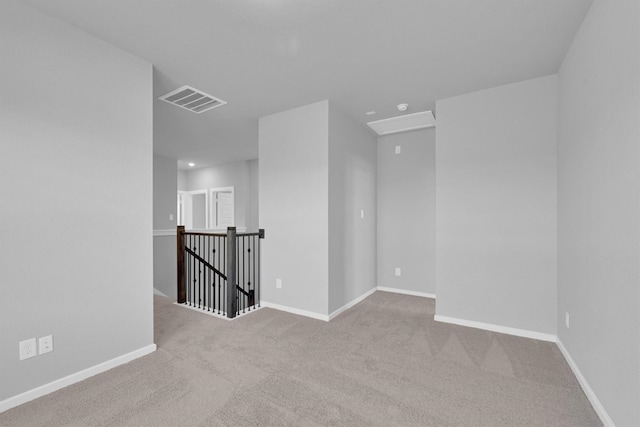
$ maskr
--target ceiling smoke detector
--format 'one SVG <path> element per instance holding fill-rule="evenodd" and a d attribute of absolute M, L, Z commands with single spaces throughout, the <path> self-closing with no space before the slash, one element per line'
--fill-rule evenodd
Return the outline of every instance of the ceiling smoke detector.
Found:
<path fill-rule="evenodd" d="M 188 110 L 198 114 L 227 104 L 227 102 L 198 90 L 192 87 L 185 85 L 162 96 L 159 99 L 174 105 Z"/>
<path fill-rule="evenodd" d="M 405 103 L 404 103 L 397 105 L 397 109 L 402 112 L 403 112 L 407 110 L 409 105 Z"/>

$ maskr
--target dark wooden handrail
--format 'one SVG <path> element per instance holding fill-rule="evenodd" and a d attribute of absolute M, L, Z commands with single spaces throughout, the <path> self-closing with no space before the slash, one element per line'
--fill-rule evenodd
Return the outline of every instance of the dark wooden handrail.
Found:
<path fill-rule="evenodd" d="M 225 237 L 227 237 L 227 234 L 225 233 L 216 233 L 196 232 L 191 232 L 183 231 L 183 234 L 186 235 L 205 236 Z M 182 227 L 184 226 L 179 226 Z"/>

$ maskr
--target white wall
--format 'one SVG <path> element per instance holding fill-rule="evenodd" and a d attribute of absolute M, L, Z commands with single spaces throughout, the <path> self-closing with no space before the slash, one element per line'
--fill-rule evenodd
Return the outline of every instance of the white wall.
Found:
<path fill-rule="evenodd" d="M 248 210 L 246 216 L 246 226 L 249 231 L 254 231 L 259 229 L 259 161 L 257 159 L 248 161 L 249 171 L 249 201 Z"/>
<path fill-rule="evenodd" d="M 259 143 L 260 227 L 265 229 L 266 237 L 262 243 L 262 299 L 268 302 L 324 316 L 328 314 L 328 121 L 328 102 L 324 101 L 260 118 L 259 124 Z M 282 279 L 282 289 L 275 288 L 276 278 Z"/>
<path fill-rule="evenodd" d="M 176 228 L 177 193 L 177 161 L 158 155 L 153 155 L 153 226 L 154 230 L 167 230 Z"/>
<path fill-rule="evenodd" d="M 251 180 L 257 180 L 258 176 L 252 168 L 256 169 L 255 161 L 241 161 L 208 168 L 203 168 L 185 171 L 186 182 L 179 186 L 183 187 L 187 191 L 224 187 L 234 187 L 234 206 L 236 227 L 249 227 L 250 222 L 255 227 L 257 222 L 251 217 L 252 212 L 256 213 L 258 202 L 258 194 L 252 194 L 252 189 L 257 187 L 257 183 Z M 249 229 L 247 231 L 256 231 L 257 229 Z"/>
<path fill-rule="evenodd" d="M 330 103 L 329 114 L 329 197 L 328 201 L 329 223 L 329 314 L 337 310 L 360 297 L 376 287 L 376 137 L 361 124 L 356 122 L 335 106 Z M 364 219 L 360 216 L 364 210 Z"/>
<path fill-rule="evenodd" d="M 187 171 L 180 169 L 179 168 L 177 175 L 177 187 L 178 191 L 188 191 L 188 182 Z"/>
<path fill-rule="evenodd" d="M 437 102 L 436 153 L 436 244 L 437 315 L 552 335 L 556 333 L 556 257 L 557 249 L 556 214 L 557 198 L 556 183 L 557 80 L 555 75 L 476 92 Z"/>
<path fill-rule="evenodd" d="M 0 55 L 3 59 L 0 75 L 0 203 L 0 266 L 3 294 L 0 301 L 0 408 L 3 400 L 131 352 L 153 350 L 152 265 L 152 66 L 147 63 L 16 1 L 8 0 L 0 2 Z M 30 338 L 54 334 L 54 352 L 22 361 L 18 360 L 18 342 Z"/>
<path fill-rule="evenodd" d="M 612 421 L 619 426 L 640 426 L 640 136 L 639 2 L 635 1 L 605 1 L 595 0 L 561 67 L 559 74 L 559 193 L 558 336 Z M 570 313 L 570 329 L 564 325 L 565 312 Z"/>
<path fill-rule="evenodd" d="M 435 275 L 435 128 L 421 130 L 379 137 L 377 151 L 378 166 L 377 175 L 377 281 L 379 287 L 392 288 L 403 291 L 434 295 L 436 290 Z M 401 276 L 395 276 L 395 267 L 401 268 Z M 396 145 L 401 147 L 399 155 L 395 153 Z"/>
<path fill-rule="evenodd" d="M 177 161 L 158 155 L 153 155 L 153 227 L 154 231 L 153 244 L 153 287 L 171 298 L 176 298 L 177 293 L 176 250 L 176 238 L 175 234 L 177 214 L 176 196 L 177 192 Z M 174 235 L 166 235 L 167 230 L 172 230 Z M 174 219 L 169 219 L 172 214 Z"/>

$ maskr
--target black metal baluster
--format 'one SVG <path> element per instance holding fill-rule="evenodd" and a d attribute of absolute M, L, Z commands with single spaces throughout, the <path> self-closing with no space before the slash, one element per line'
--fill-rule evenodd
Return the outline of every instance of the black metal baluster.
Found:
<path fill-rule="evenodd" d="M 247 299 L 247 308 L 249 312 L 251 309 L 251 278 L 250 274 L 251 266 L 250 262 L 251 246 L 251 236 L 246 237 L 247 250 L 245 254 L 246 266 L 246 278 L 247 294 L 248 292 Z"/>
<path fill-rule="evenodd" d="M 219 277 L 218 285 L 219 289 L 218 288 L 219 295 L 218 299 L 219 309 L 219 314 L 224 314 L 224 292 L 223 294 L 224 285 L 222 277 Z M 220 242 L 222 239 L 221 237 L 219 243 L 218 250 L 218 266 L 220 271 L 224 272 L 223 267 L 220 263 L 220 259 L 223 258 L 224 248 L 224 244 Z"/>
<path fill-rule="evenodd" d="M 189 305 L 191 306 L 192 301 L 192 297 L 191 293 L 192 289 L 191 274 L 192 274 L 191 269 L 192 262 L 191 255 L 190 253 L 188 256 L 188 282 L 187 284 L 189 296 Z M 189 236 L 189 245 L 189 249 L 191 246 L 191 236 Z"/>
<path fill-rule="evenodd" d="M 205 271 L 204 294 L 205 304 L 206 311 L 209 311 L 209 306 L 210 304 L 208 298 L 210 292 L 208 292 L 208 288 L 210 284 L 209 282 L 209 278 L 211 275 L 211 271 L 209 267 Z M 203 253 L 203 257 L 205 258 L 206 262 L 210 264 L 209 259 L 209 250 L 208 252 L 210 237 L 205 235 L 205 250 Z"/>
<path fill-rule="evenodd" d="M 197 309 L 199 305 L 198 285 L 199 265 L 199 261 L 195 255 L 194 258 L 194 276 L 193 280 L 194 292 L 194 305 Z M 198 252 L 198 236 L 194 236 L 194 246 L 191 248 L 196 255 Z"/>
<path fill-rule="evenodd" d="M 211 311 L 211 307 L 212 301 L 211 294 L 213 290 L 212 286 L 213 288 L 212 279 L 215 275 L 213 271 L 210 271 L 208 285 L 208 307 L 207 311 Z M 208 237 L 208 248 L 207 255 L 209 264 L 212 264 L 211 255 L 211 251 L 210 253 L 212 243 L 213 241 L 213 236 Z"/>
<path fill-rule="evenodd" d="M 248 291 L 247 300 L 247 307 L 248 311 L 251 311 L 251 257 L 250 259 L 251 253 L 251 241 L 252 237 L 247 235 L 246 239 L 247 243 L 246 261 L 247 277 L 247 293 Z"/>
<path fill-rule="evenodd" d="M 253 236 L 253 307 L 255 308 L 257 300 L 258 302 L 260 297 L 258 293 L 258 282 L 256 282 L 256 268 L 259 268 L 256 264 L 256 251 L 258 250 L 256 246 L 256 242 L 258 241 L 256 236 Z"/>
<path fill-rule="evenodd" d="M 217 274 L 214 273 L 213 276 L 212 300 L 212 311 L 215 312 L 216 302 L 216 284 Z M 212 263 L 215 267 L 216 251 L 216 239 L 215 235 L 212 239 L 213 244 L 212 257 Z"/>
<path fill-rule="evenodd" d="M 203 309 L 205 304 L 204 297 L 204 272 L 205 272 L 203 263 L 200 260 L 199 265 L 200 269 L 199 276 L 199 282 L 200 304 L 200 308 Z M 200 251 L 198 254 L 201 258 L 205 255 L 203 251 L 204 246 L 202 240 L 205 236 L 199 236 Z"/>
<path fill-rule="evenodd" d="M 200 300 L 200 308 L 203 309 L 205 304 L 204 297 L 204 290 L 203 286 L 204 282 L 204 274 L 206 271 L 205 266 L 200 258 L 199 260 L 199 266 L 200 270 L 198 279 L 199 281 L 198 285 L 200 297 L 199 302 Z M 204 248 L 204 244 L 202 240 L 204 236 L 199 236 L 200 253 L 199 251 L 198 254 L 201 258 L 204 256 L 204 252 L 201 250 Z"/>
<path fill-rule="evenodd" d="M 236 236 L 236 245 L 235 252 L 236 264 L 235 262 L 236 268 L 235 278 L 236 282 L 236 294 L 237 306 L 236 315 L 240 313 L 241 305 L 241 301 L 240 297 L 241 293 L 237 290 L 240 283 L 240 267 L 239 263 L 240 239 Z"/>
<path fill-rule="evenodd" d="M 193 289 L 192 276 L 193 272 L 192 269 L 193 259 L 190 253 L 189 255 L 189 284 L 190 300 L 189 298 L 190 306 L 191 306 L 193 302 L 193 292 L 192 294 Z M 190 248 L 192 247 L 192 236 L 189 236 Z"/>
<path fill-rule="evenodd" d="M 209 280 L 211 273 L 210 267 L 209 269 L 208 265 L 205 271 L 203 288 L 204 292 L 204 304 L 206 311 L 209 311 L 209 302 L 208 298 L 209 294 L 208 290 L 209 284 Z M 204 236 L 204 247 L 202 255 L 206 263 L 210 264 L 208 258 L 209 254 L 208 256 L 209 240 L 210 240 L 209 236 Z"/>
<path fill-rule="evenodd" d="M 247 235 L 246 239 L 247 243 L 246 264 L 247 272 L 247 290 L 248 294 L 247 299 L 247 303 L 248 311 L 251 311 L 251 264 L 250 260 L 251 252 L 251 243 L 252 237 Z"/>
<path fill-rule="evenodd" d="M 224 299 L 222 301 L 224 305 L 223 306 L 223 312 L 226 316 L 227 314 L 227 307 L 226 305 L 227 301 L 227 297 L 226 293 L 227 289 L 226 282 L 223 286 L 223 297 Z M 226 267 L 226 238 L 222 246 L 223 254 L 222 259 L 222 263 L 225 264 L 224 268 L 225 276 L 227 276 Z"/>
<path fill-rule="evenodd" d="M 197 258 L 193 257 L 193 277 L 192 286 L 193 290 L 192 291 L 193 301 L 194 307 L 197 307 L 196 302 L 197 295 L 196 292 L 196 259 Z M 197 254 L 197 247 L 195 246 L 195 242 L 193 242 L 196 239 L 192 239 L 192 251 Z"/>
<path fill-rule="evenodd" d="M 196 291 L 198 295 L 198 308 L 202 308 L 201 282 L 202 266 L 201 260 L 197 258 L 198 272 L 196 286 Z M 200 255 L 199 250 L 201 246 L 201 236 L 197 236 L 197 245 L 198 245 L 194 251 L 198 255 Z"/>
<path fill-rule="evenodd" d="M 220 314 L 220 310 L 222 307 L 222 301 L 220 298 L 220 289 L 222 281 L 222 277 L 218 277 L 218 314 Z M 216 248 L 217 253 L 216 255 L 218 262 L 218 271 L 222 271 L 222 267 L 220 264 L 220 237 L 216 237 L 218 240 Z"/>
<path fill-rule="evenodd" d="M 218 300 L 216 299 L 217 285 L 216 285 L 220 279 L 217 274 L 213 274 L 213 310 L 215 313 L 216 309 L 216 303 Z M 220 272 L 220 269 L 216 263 L 216 250 L 218 246 L 218 238 L 214 236 L 213 239 L 213 264 Z"/>
<path fill-rule="evenodd" d="M 220 257 L 220 246 L 219 242 L 220 238 L 216 236 L 216 245 L 214 250 L 216 250 L 217 248 L 218 253 L 216 254 L 217 258 L 217 268 L 220 272 L 221 271 L 219 259 Z M 218 314 L 220 314 L 220 288 L 221 278 L 217 276 L 217 281 L 218 301 Z"/>
<path fill-rule="evenodd" d="M 198 283 L 199 261 L 195 255 L 193 258 L 194 267 L 193 284 L 194 307 L 198 308 L 198 289 L 197 287 Z M 194 245 L 192 248 L 193 252 L 197 254 L 198 245 L 197 241 L 198 237 L 194 235 Z"/>
<path fill-rule="evenodd" d="M 238 243 L 238 239 L 236 239 L 236 277 L 237 285 L 241 285 L 240 278 L 240 246 Z M 238 296 L 238 300 L 240 300 L 240 295 L 242 295 L 242 292 L 238 293 L 235 294 Z M 238 309 L 237 314 L 240 314 L 240 305 L 242 304 L 238 304 Z M 239 238 L 240 242 L 242 243 L 242 237 Z"/>
<path fill-rule="evenodd" d="M 258 269 L 256 285 L 258 292 L 258 305 L 260 308 L 260 304 L 261 298 L 260 300 L 261 280 L 261 235 L 259 235 L 258 238 L 258 258 L 257 267 Z"/>
<path fill-rule="evenodd" d="M 188 246 L 188 237 L 189 236 L 185 235 L 185 251 L 184 256 L 185 274 L 186 300 L 186 304 L 188 304 L 190 300 L 190 290 L 189 285 L 190 281 L 189 276 L 189 268 L 190 262 L 189 255 L 186 249 Z"/>
<path fill-rule="evenodd" d="M 201 256 L 203 260 L 202 263 L 203 270 L 201 287 L 202 291 L 202 306 L 203 310 L 207 310 L 208 305 L 207 296 L 208 273 L 209 269 L 207 265 L 207 255 L 206 251 L 208 238 L 207 236 L 202 236 L 203 240 L 201 250 Z"/>
<path fill-rule="evenodd" d="M 253 277 L 251 274 L 251 268 L 249 268 L 249 278 L 251 279 L 251 283 L 253 283 L 253 305 L 250 300 L 249 310 L 251 306 L 256 307 L 256 236 L 251 236 L 251 246 L 253 249 L 249 255 L 249 256 L 253 255 L 253 262 L 249 261 L 251 266 L 253 267 Z M 251 286 L 248 288 L 251 289 Z"/>
<path fill-rule="evenodd" d="M 243 266 L 242 265 L 243 273 L 243 287 L 245 290 L 245 292 L 248 292 L 248 285 L 246 269 L 247 267 L 246 258 L 247 260 L 246 253 L 246 249 L 244 248 L 248 248 L 248 238 L 245 236 L 243 236 L 243 250 L 242 258 Z M 244 297 L 245 299 L 245 303 L 244 307 L 248 309 L 249 303 L 249 299 L 246 293 Z M 243 311 L 244 313 L 244 308 Z"/>
<path fill-rule="evenodd" d="M 212 293 L 213 303 L 212 308 L 215 313 L 215 308 L 218 300 L 217 299 L 216 294 L 217 284 L 219 280 L 218 274 L 214 274 L 213 277 L 214 277 Z M 213 265 L 216 265 L 216 258 L 217 254 L 216 255 L 217 247 L 217 240 L 216 242 L 217 237 L 213 237 L 213 248 L 212 261 Z M 219 268 L 216 266 L 217 267 L 219 272 Z"/>
<path fill-rule="evenodd" d="M 199 304 L 199 308 L 203 310 L 203 291 L 202 287 L 203 281 L 203 276 L 204 266 L 200 258 L 198 264 L 199 268 L 198 281 Z M 202 247 L 203 249 L 202 239 L 203 235 L 198 237 L 198 242 L 200 249 L 198 253 L 199 257 L 203 256 L 202 255 Z"/>
<path fill-rule="evenodd" d="M 192 263 L 191 260 L 191 256 L 192 255 L 188 254 L 187 261 L 188 279 L 187 285 L 189 296 L 188 300 L 189 304 L 190 307 L 192 303 L 192 295 L 191 290 L 192 292 L 191 273 L 192 275 L 191 267 Z M 189 234 L 189 246 L 187 247 L 191 247 L 191 237 Z"/>
<path fill-rule="evenodd" d="M 239 268 L 241 270 L 242 282 L 242 291 L 243 289 L 242 296 L 243 303 L 242 305 L 243 313 L 245 312 L 246 300 L 246 294 L 244 293 L 245 289 L 244 265 L 244 255 L 245 239 L 243 235 L 241 238 L 241 243 L 242 247 L 239 250 L 239 252 L 240 258 L 238 262 L 240 263 Z"/>
<path fill-rule="evenodd" d="M 242 256 L 243 252 L 242 247 L 244 243 L 243 240 L 245 239 L 241 236 L 236 240 L 238 241 L 237 246 L 237 260 L 236 264 L 237 268 L 237 272 L 236 276 L 238 283 L 239 287 L 244 291 L 244 284 L 242 280 Z M 240 313 L 241 306 L 244 312 L 244 295 L 242 291 L 237 294 L 240 301 L 238 307 L 238 315 Z"/>

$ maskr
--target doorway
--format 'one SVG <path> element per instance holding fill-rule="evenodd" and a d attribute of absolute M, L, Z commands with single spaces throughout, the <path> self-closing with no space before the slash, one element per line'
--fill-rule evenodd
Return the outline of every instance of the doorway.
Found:
<path fill-rule="evenodd" d="M 235 201 L 234 194 L 234 187 L 210 188 L 210 207 L 209 211 L 211 212 L 211 228 L 224 228 L 235 225 L 234 205 Z"/>

